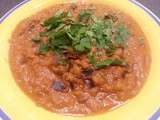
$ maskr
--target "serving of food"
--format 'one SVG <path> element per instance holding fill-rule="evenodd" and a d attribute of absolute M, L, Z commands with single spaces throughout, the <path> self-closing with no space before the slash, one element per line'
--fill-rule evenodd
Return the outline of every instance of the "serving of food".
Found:
<path fill-rule="evenodd" d="M 32 16 L 22 21 L 17 27 L 12 36 L 10 44 L 10 61 L 12 72 L 18 85 L 35 101 L 35 103 L 51 111 L 67 114 L 72 114 L 85 115 L 102 112 L 114 108 L 123 104 L 123 103 L 137 94 L 143 85 L 148 74 L 150 62 L 150 53 L 146 38 L 140 28 L 130 16 L 110 7 L 105 5 L 84 4 L 75 5 L 77 4 L 61 4 L 59 5 L 55 5 Z"/>
<path fill-rule="evenodd" d="M 60 1 L 52 0 L 27 0 L 13 9 L 13 13 L 8 12 L 10 15 L 0 25 L 0 34 L 1 38 L 0 43 L 0 94 L 0 107 L 12 120 L 102 120 L 144 120 L 149 119 L 160 106 L 159 87 L 160 82 L 159 79 L 160 57 L 158 51 L 160 51 L 160 44 L 159 37 L 160 29 L 158 24 L 143 10 L 129 1 L 105 0 L 93 0 L 69 2 L 65 0 Z"/>

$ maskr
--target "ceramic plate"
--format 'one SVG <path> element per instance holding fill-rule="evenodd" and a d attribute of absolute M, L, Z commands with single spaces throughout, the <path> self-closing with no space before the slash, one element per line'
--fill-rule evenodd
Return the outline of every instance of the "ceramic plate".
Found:
<path fill-rule="evenodd" d="M 15 82 L 12 76 L 9 65 L 8 58 L 9 40 L 13 31 L 18 23 L 22 20 L 45 8 L 55 4 L 67 2 L 72 2 L 68 0 L 26 0 L 15 7 L 4 16 L 0 20 L 1 24 L 0 25 L 0 106 L 3 111 L 5 111 L 8 116 L 13 120 L 146 120 L 150 118 L 156 110 L 157 111 L 160 107 L 160 53 L 159 55 L 160 49 L 160 27 L 158 24 L 160 21 L 151 11 L 140 4 L 132 0 L 129 1 L 125 0 L 86 0 L 80 2 L 85 2 L 96 3 L 107 4 L 119 9 L 132 16 L 142 29 L 150 44 L 152 60 L 150 73 L 146 83 L 138 95 L 123 106 L 116 109 L 110 112 L 107 112 L 103 114 L 99 114 L 94 116 L 83 117 L 79 117 L 65 116 L 53 113 L 35 105 L 20 89 Z M 7 116 L 2 113 L 0 115 L 4 117 L 7 120 Z M 155 117 L 158 113 L 153 117 Z"/>

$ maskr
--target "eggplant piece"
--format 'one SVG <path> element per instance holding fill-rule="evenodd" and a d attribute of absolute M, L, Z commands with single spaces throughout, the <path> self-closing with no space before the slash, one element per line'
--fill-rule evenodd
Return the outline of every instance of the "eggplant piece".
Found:
<path fill-rule="evenodd" d="M 64 91 L 66 87 L 64 83 L 62 81 L 56 80 L 55 82 L 54 80 L 52 87 L 55 91 L 62 92 Z"/>

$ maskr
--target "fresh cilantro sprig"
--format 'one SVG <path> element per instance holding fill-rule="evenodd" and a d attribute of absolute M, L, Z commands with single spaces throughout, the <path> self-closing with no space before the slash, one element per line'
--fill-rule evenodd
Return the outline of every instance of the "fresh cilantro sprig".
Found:
<path fill-rule="evenodd" d="M 77 17 L 79 19 L 75 19 L 70 12 L 60 11 L 59 11 L 53 16 L 43 22 L 42 25 L 45 29 L 45 31 L 40 33 L 37 37 L 33 38 L 33 42 L 40 44 L 39 51 L 42 54 L 46 54 L 50 49 L 54 52 L 58 52 L 62 53 L 67 50 L 71 49 L 77 54 L 86 54 L 91 53 L 92 48 L 94 47 L 98 50 L 106 50 L 106 54 L 109 56 L 113 55 L 115 50 L 119 47 L 126 47 L 126 42 L 128 35 L 129 37 L 129 32 L 124 24 L 120 24 L 119 26 L 115 25 L 113 21 L 111 20 L 99 18 L 96 17 L 91 10 L 82 10 Z M 91 64 L 96 68 L 102 68 L 106 66 L 115 65 L 124 65 L 124 63 L 122 60 L 114 59 L 115 60 L 109 59 L 98 61 L 95 58 L 95 56 L 90 56 L 89 59 Z M 43 43 L 42 41 L 43 37 L 47 37 L 48 39 L 47 43 Z"/>
<path fill-rule="evenodd" d="M 120 59 L 111 59 L 99 60 L 98 61 L 94 55 L 88 55 L 89 59 L 89 62 L 97 69 L 104 68 L 104 67 L 113 65 L 126 66 L 127 64 L 128 63 L 124 60 Z"/>

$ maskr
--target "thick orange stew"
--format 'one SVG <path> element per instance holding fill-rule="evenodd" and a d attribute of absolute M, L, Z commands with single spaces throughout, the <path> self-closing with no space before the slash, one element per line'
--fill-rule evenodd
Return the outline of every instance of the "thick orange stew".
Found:
<path fill-rule="evenodd" d="M 149 72 L 150 56 L 148 45 L 145 36 L 136 22 L 128 15 L 110 7 L 105 5 L 77 4 L 79 5 L 71 4 L 63 4 L 59 5 L 56 5 L 40 12 L 26 19 L 19 24 L 13 33 L 10 44 L 10 51 L 9 53 L 11 69 L 17 83 L 28 96 L 39 106 L 41 106 L 48 110 L 59 113 L 77 115 L 85 115 L 103 112 L 123 104 L 123 103 L 137 94 L 141 88 Z"/>

